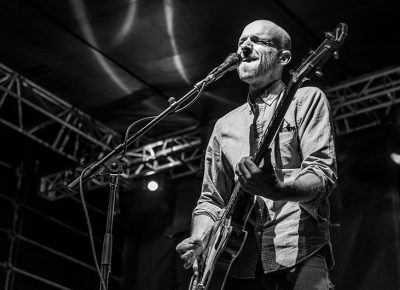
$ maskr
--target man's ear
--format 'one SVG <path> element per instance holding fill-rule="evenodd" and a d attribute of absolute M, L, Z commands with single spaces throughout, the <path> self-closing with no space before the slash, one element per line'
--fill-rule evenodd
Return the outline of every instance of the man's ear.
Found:
<path fill-rule="evenodd" d="M 291 58 L 291 52 L 287 50 L 282 50 L 280 56 L 280 64 L 282 65 L 286 65 L 290 62 Z"/>

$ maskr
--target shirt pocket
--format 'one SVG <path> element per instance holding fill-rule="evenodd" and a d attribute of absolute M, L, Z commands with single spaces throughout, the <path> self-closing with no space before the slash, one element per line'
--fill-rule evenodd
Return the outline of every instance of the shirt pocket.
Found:
<path fill-rule="evenodd" d="M 292 143 L 292 141 L 295 135 L 295 131 L 286 131 L 284 132 L 280 132 L 278 133 L 279 143 L 282 145 L 290 143 Z"/>
<path fill-rule="evenodd" d="M 277 169 L 290 169 L 299 168 L 301 164 L 300 156 L 298 152 L 298 148 L 297 135 L 295 130 L 293 131 L 278 132 L 277 138 L 274 143 L 274 153 L 275 165 Z"/>

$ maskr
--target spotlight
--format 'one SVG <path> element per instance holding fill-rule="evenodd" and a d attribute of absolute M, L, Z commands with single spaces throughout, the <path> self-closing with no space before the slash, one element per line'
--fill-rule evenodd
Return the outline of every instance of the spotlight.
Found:
<path fill-rule="evenodd" d="M 400 154 L 396 153 L 395 154 L 394 152 L 390 154 L 391 160 L 398 165 L 400 165 Z"/>
<path fill-rule="evenodd" d="M 157 181 L 152 180 L 148 182 L 147 185 L 147 189 L 150 191 L 156 191 L 159 187 L 159 185 Z"/>

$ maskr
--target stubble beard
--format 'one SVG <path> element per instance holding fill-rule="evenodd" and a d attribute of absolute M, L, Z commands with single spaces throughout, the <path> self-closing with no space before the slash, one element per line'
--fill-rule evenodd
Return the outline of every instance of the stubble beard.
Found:
<path fill-rule="evenodd" d="M 251 63 L 242 63 L 237 69 L 239 77 L 242 81 L 251 84 L 255 81 L 260 77 L 266 77 L 272 70 L 276 59 L 277 58 L 273 57 L 272 58 L 268 60 L 264 58 L 260 60 L 259 61 L 258 65 L 254 68 L 255 64 Z"/>

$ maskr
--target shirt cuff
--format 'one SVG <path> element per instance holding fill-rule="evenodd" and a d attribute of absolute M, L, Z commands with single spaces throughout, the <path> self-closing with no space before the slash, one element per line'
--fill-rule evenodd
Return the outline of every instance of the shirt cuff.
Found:
<path fill-rule="evenodd" d="M 216 221 L 218 218 L 221 211 L 221 210 L 222 209 L 215 205 L 207 203 L 208 204 L 204 203 L 197 205 L 192 214 L 192 217 L 199 215 L 206 215 L 210 217 L 213 221 Z"/>

